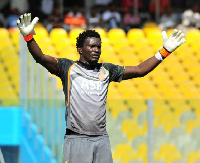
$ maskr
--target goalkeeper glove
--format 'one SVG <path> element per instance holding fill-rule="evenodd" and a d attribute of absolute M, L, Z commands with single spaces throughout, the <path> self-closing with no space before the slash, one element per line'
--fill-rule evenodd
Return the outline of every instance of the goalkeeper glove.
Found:
<path fill-rule="evenodd" d="M 20 20 L 19 18 L 16 23 L 17 23 L 19 29 L 21 34 L 24 36 L 25 41 L 29 41 L 33 38 L 34 28 L 36 25 L 39 19 L 38 17 L 35 17 L 31 23 L 31 13 L 26 14 L 25 12 L 25 14 L 20 16 Z"/>
<path fill-rule="evenodd" d="M 163 31 L 162 34 L 163 43 L 163 47 L 160 51 L 160 52 L 163 57 L 167 57 L 169 55 L 174 51 L 181 45 L 185 42 L 187 41 L 185 40 L 183 32 L 180 30 L 174 29 L 172 33 L 168 39 L 168 37 L 166 31 Z"/>

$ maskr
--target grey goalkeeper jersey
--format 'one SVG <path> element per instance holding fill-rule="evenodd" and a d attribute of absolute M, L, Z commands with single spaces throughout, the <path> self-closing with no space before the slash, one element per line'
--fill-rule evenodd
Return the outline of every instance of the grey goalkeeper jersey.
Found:
<path fill-rule="evenodd" d="M 66 107 L 66 114 L 65 116 L 67 129 L 71 130 L 78 133 L 88 135 L 102 135 L 107 134 L 106 127 L 106 102 L 109 83 L 113 81 L 119 82 L 122 80 L 124 69 L 124 67 L 119 66 L 108 63 L 104 63 L 98 64 L 92 69 L 88 69 L 83 65 L 79 62 L 74 61 L 62 58 L 58 59 L 58 66 L 56 69 L 55 74 L 61 78 L 63 86 L 63 90 L 65 95 Z"/>

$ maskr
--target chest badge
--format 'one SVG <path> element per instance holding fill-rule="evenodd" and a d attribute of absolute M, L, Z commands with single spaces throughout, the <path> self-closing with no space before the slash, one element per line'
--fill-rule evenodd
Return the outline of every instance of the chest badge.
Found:
<path fill-rule="evenodd" d="M 105 79 L 105 74 L 101 71 L 100 71 L 98 76 L 101 81 Z"/>

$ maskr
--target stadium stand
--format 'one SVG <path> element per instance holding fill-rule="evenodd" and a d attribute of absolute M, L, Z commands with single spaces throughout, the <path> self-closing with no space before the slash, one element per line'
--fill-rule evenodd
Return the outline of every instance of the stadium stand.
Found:
<path fill-rule="evenodd" d="M 199 100 L 200 96 L 200 76 L 199 72 L 200 66 L 200 56 L 198 43 L 200 42 L 200 34 L 199 30 L 189 30 L 186 35 L 187 42 L 184 46 L 177 50 L 152 72 L 142 79 L 135 79 L 119 83 L 111 83 L 109 87 L 107 109 L 107 114 L 108 132 L 110 137 L 114 161 L 116 162 L 127 163 L 132 161 L 147 162 L 147 136 L 148 132 L 147 125 L 147 114 L 148 108 L 146 99 L 154 99 L 154 119 L 153 123 L 155 131 L 155 145 L 154 156 L 155 162 L 163 162 L 170 163 L 175 162 L 188 163 L 192 163 L 200 160 L 199 144 L 192 144 L 193 139 L 196 141 L 200 139 L 195 135 L 199 134 L 200 124 L 200 104 Z M 108 32 L 100 28 L 96 29 L 100 34 L 102 38 L 102 54 L 99 62 L 109 62 L 121 65 L 136 65 L 143 61 L 154 54 L 162 44 L 161 32 L 154 23 L 146 23 L 143 29 L 130 29 L 127 34 L 121 29 L 113 29 Z M 0 28 L 0 88 L 1 92 L 0 95 L 1 105 L 6 106 L 19 104 L 19 54 L 19 31 Z M 65 57 L 74 60 L 78 60 L 79 56 L 76 50 L 75 45 L 76 38 L 83 29 L 73 29 L 68 33 L 62 29 L 53 29 L 49 35 L 47 31 L 43 26 L 37 26 L 35 29 L 36 34 L 35 38 L 41 47 L 44 53 L 57 57 Z M 61 81 L 57 79 L 57 89 L 62 89 L 62 85 Z M 168 34 L 172 32 L 169 29 Z M 13 101 L 7 100 L 12 98 Z"/>

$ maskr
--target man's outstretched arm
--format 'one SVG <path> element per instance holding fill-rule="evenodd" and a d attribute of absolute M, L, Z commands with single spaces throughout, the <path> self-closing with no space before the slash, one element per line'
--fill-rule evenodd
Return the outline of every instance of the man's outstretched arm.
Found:
<path fill-rule="evenodd" d="M 19 16 L 21 18 L 17 20 L 17 24 L 21 34 L 22 34 L 24 38 L 27 43 L 27 46 L 31 54 L 37 63 L 39 63 L 43 66 L 50 72 L 54 72 L 55 68 L 55 67 L 57 64 L 57 60 L 53 57 L 43 54 L 42 50 L 40 48 L 36 42 L 33 37 L 34 28 L 36 25 L 39 19 L 40 18 L 35 17 L 31 23 L 31 15 L 30 13 Z"/>
<path fill-rule="evenodd" d="M 136 66 L 127 66 L 125 69 L 123 77 L 123 80 L 131 79 L 133 78 L 140 77 L 144 76 L 150 72 L 159 65 L 162 61 L 164 59 L 174 51 L 181 45 L 186 41 L 184 37 L 183 31 L 175 29 L 172 33 L 168 39 L 168 37 L 165 31 L 162 32 L 163 43 L 163 47 L 152 57 L 148 59 L 140 64 Z"/>

